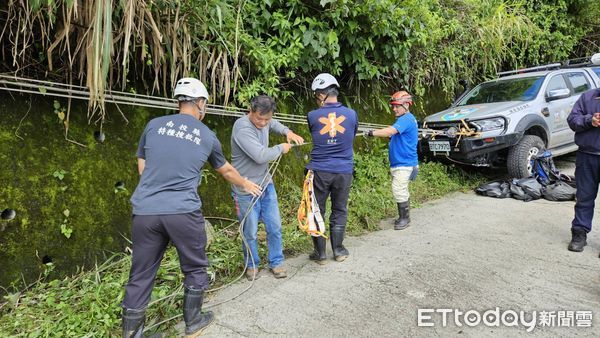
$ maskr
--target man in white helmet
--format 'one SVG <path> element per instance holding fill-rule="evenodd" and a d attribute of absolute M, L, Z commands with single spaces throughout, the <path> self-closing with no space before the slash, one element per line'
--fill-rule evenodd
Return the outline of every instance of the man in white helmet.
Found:
<path fill-rule="evenodd" d="M 142 337 L 146 306 L 149 302 L 154 280 L 165 250 L 170 241 L 177 249 L 184 278 L 183 316 L 186 326 L 186 336 L 194 337 L 213 320 L 213 312 L 201 313 L 204 290 L 208 288 L 209 280 L 207 274 L 208 260 L 205 252 L 206 238 L 204 218 L 200 210 L 201 203 L 197 190 L 204 165 L 207 161 L 228 181 L 253 195 L 260 195 L 260 187 L 242 177 L 224 158 L 219 140 L 211 130 L 201 122 L 209 96 L 205 87 L 198 79 L 184 78 L 178 81 L 173 95 L 179 102 L 179 114 L 158 117 L 148 123 L 140 139 L 137 152 L 140 181 L 131 198 L 133 209 L 132 232 L 132 264 L 123 302 L 123 337 Z"/>
<path fill-rule="evenodd" d="M 334 259 L 340 262 L 346 259 L 349 253 L 343 244 L 347 219 L 347 206 L 350 189 L 352 183 L 354 166 L 353 151 L 353 142 L 358 129 L 358 119 L 355 111 L 344 106 L 337 101 L 339 85 L 335 77 L 327 73 L 322 73 L 315 78 L 311 87 L 319 108 L 308 113 L 308 124 L 312 136 L 313 148 L 311 152 L 311 159 L 306 168 L 313 172 L 313 182 L 315 195 L 321 214 L 325 215 L 327 198 L 331 196 L 331 214 L 329 219 L 330 237 Z M 318 236 L 312 236 L 314 252 L 308 257 L 320 264 L 324 264 L 326 257 L 326 241 L 324 237 Z"/>

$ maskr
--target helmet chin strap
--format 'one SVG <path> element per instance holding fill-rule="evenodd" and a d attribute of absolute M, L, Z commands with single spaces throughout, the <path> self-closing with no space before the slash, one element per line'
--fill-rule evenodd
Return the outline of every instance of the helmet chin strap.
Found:
<path fill-rule="evenodd" d="M 404 107 L 404 112 L 400 113 L 402 114 L 397 115 L 398 117 L 403 115 L 409 112 L 410 104 L 405 103 L 398 105 L 401 106 L 403 109 Z"/>
<path fill-rule="evenodd" d="M 319 106 L 322 107 L 325 103 L 326 99 L 327 100 L 329 96 L 328 94 L 322 99 L 323 100 L 319 99 L 320 103 L 319 101 Z"/>
<path fill-rule="evenodd" d="M 193 102 L 198 110 L 199 118 L 199 120 L 202 120 L 205 114 L 205 104 L 204 107 L 200 107 L 200 105 L 198 103 L 199 100 Z"/>

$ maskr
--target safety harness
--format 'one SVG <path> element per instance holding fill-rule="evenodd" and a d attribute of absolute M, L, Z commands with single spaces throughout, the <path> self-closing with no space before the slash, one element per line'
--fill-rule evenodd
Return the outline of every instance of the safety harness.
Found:
<path fill-rule="evenodd" d="M 326 234 L 325 224 L 315 196 L 313 182 L 314 178 L 314 174 L 312 170 L 308 170 L 308 171 L 303 184 L 303 188 L 302 197 L 298 211 L 297 216 L 299 224 L 299 229 L 312 236 L 317 237 L 321 236 L 327 238 Z"/>

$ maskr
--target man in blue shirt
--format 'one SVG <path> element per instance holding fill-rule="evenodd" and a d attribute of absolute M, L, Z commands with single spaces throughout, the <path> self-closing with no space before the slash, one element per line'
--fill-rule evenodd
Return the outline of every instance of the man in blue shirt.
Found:
<path fill-rule="evenodd" d="M 575 176 L 577 188 L 576 195 L 575 214 L 571 227 L 572 239 L 567 250 L 581 252 L 587 244 L 587 234 L 592 230 L 592 220 L 594 212 L 594 207 L 600 181 L 600 89 L 592 89 L 582 94 L 575 104 L 567 120 L 570 127 L 575 133 L 575 142 L 579 148 L 577 154 Z"/>
<path fill-rule="evenodd" d="M 123 337 L 142 337 L 146 307 L 150 299 L 155 277 L 165 250 L 170 241 L 177 249 L 184 278 L 183 316 L 186 325 L 185 334 L 194 336 L 213 321 L 213 312 L 201 313 L 203 294 L 209 283 L 207 274 L 208 260 L 205 252 L 206 238 L 204 218 L 200 210 L 201 202 L 197 190 L 204 165 L 207 161 L 228 181 L 254 195 L 261 194 L 259 186 L 243 178 L 224 158 L 219 141 L 211 130 L 201 122 L 208 99 L 208 91 L 198 79 L 184 78 L 178 81 L 173 95 L 179 102 L 179 114 L 155 118 L 148 123 L 140 139 L 137 153 L 140 181 L 131 198 L 133 208 L 132 231 L 132 264 L 123 302 Z"/>
<path fill-rule="evenodd" d="M 312 137 L 313 148 L 311 152 L 311 159 L 306 168 L 314 172 L 314 192 L 321 214 L 325 214 L 327 197 L 331 196 L 332 209 L 329 221 L 330 229 L 330 237 L 334 258 L 338 262 L 345 260 L 349 254 L 348 250 L 343 246 L 347 216 L 347 206 L 350 189 L 352 183 L 354 163 L 353 156 L 353 143 L 358 127 L 358 119 L 355 111 L 344 106 L 337 101 L 339 85 L 336 79 L 328 73 L 322 73 L 315 78 L 311 86 L 318 104 L 319 108 L 308 113 L 308 124 Z M 312 236 L 315 251 L 308 257 L 322 265 L 326 258 L 326 243 L 325 238 Z"/>
<path fill-rule="evenodd" d="M 418 172 L 418 156 L 417 152 L 418 134 L 418 127 L 416 119 L 408 110 L 413 103 L 411 95 L 405 91 L 400 91 L 393 94 L 390 100 L 390 104 L 394 113 L 396 120 L 392 126 L 377 130 L 371 130 L 367 132 L 367 136 L 383 137 L 390 138 L 389 152 L 389 156 L 392 178 L 392 192 L 397 203 L 399 218 L 394 221 L 394 229 L 399 230 L 404 229 L 410 225 L 409 208 L 410 207 L 408 186 L 410 181 L 415 180 Z"/>

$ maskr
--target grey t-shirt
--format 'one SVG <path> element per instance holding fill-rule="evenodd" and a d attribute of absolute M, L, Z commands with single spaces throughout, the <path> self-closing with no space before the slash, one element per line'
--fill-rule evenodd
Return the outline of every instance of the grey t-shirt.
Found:
<path fill-rule="evenodd" d="M 205 125 L 191 115 L 183 114 L 161 116 L 150 121 L 146 127 L 140 139 L 136 157 L 145 159 L 145 166 L 138 185 L 131 198 L 134 215 L 147 215 L 180 214 L 196 211 L 202 206 L 197 190 L 202 173 L 202 168 L 207 161 L 216 169 L 220 168 L 226 163 L 220 143 L 215 134 Z"/>
<path fill-rule="evenodd" d="M 290 130 L 275 119 L 271 119 L 270 124 L 261 129 L 257 128 L 249 119 L 247 114 L 237 120 L 234 124 L 232 132 L 231 142 L 232 164 L 238 171 L 240 175 L 257 184 L 262 184 L 263 187 L 272 181 L 271 177 L 268 173 L 269 162 L 277 158 L 282 152 L 283 148 L 279 145 L 269 148 L 269 132 L 272 131 L 285 136 Z M 238 194 L 243 195 L 249 194 L 233 185 L 233 191 Z"/>

